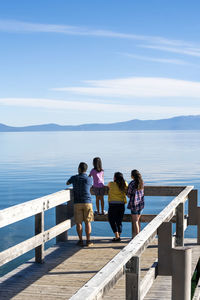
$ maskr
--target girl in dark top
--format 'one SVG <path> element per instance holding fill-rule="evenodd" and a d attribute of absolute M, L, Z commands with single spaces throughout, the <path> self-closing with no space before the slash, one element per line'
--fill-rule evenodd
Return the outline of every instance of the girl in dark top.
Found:
<path fill-rule="evenodd" d="M 133 238 L 140 232 L 141 228 L 140 223 L 140 219 L 142 210 L 144 207 L 144 185 L 142 177 L 138 170 L 132 170 L 131 173 L 131 178 L 133 179 L 129 184 L 127 194 L 128 198 L 130 198 L 127 208 L 131 209 L 132 225 L 132 238 Z"/>

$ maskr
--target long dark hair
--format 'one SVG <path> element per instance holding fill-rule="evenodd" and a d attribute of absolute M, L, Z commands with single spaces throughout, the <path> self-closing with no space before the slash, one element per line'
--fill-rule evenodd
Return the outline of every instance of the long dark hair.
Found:
<path fill-rule="evenodd" d="M 123 174 L 119 172 L 116 172 L 114 175 L 114 183 L 115 181 L 121 191 L 124 192 L 125 192 L 126 186 L 125 181 L 123 177 Z"/>
<path fill-rule="evenodd" d="M 97 157 L 96 156 L 93 160 L 93 164 L 94 168 L 97 172 L 99 172 L 103 171 L 102 167 L 102 163 L 101 158 Z"/>
<path fill-rule="evenodd" d="M 144 187 L 144 183 L 141 175 L 139 171 L 135 169 L 131 171 L 131 176 L 135 178 L 134 179 L 137 191 L 138 190 L 142 190 Z"/>

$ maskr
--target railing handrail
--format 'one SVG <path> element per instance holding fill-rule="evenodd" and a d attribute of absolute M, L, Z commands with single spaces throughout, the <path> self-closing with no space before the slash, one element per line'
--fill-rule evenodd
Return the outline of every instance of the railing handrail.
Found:
<path fill-rule="evenodd" d="M 27 218 L 35 215 L 57 206 L 66 202 L 70 201 L 70 194 L 71 189 L 66 189 L 68 190 L 62 190 L 55 193 L 51 194 L 32 200 L 13 206 L 0 210 L 0 228 L 1 228 Z"/>
<path fill-rule="evenodd" d="M 68 189 L 62 190 L 55 193 L 44 196 L 33 200 L 27 201 L 23 203 L 0 210 L 0 228 L 7 226 L 16 222 L 35 215 L 64 203 L 70 201 L 70 192 L 73 189 Z M 148 186 L 148 185 L 144 187 L 145 192 L 145 196 L 175 196 L 179 194 L 186 186 Z"/>
<path fill-rule="evenodd" d="M 132 257 L 136 255 L 140 255 L 146 248 L 155 236 L 159 227 L 160 227 L 163 222 L 167 222 L 172 218 L 175 213 L 177 206 L 181 203 L 185 202 L 188 195 L 194 187 L 192 186 L 187 186 L 181 191 L 179 195 L 172 200 L 143 230 L 122 250 L 106 265 L 91 279 L 74 295 L 69 300 L 74 300 L 83 299 L 88 300 L 99 299 L 103 293 L 103 292 L 108 286 L 112 286 L 112 283 L 116 277 L 119 277 L 123 272 L 124 268 L 126 264 Z"/>

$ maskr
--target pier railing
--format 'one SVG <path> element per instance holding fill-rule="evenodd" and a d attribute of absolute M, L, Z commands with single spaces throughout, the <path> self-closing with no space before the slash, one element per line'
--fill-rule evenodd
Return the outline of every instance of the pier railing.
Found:
<path fill-rule="evenodd" d="M 123 274 L 126 273 L 126 299 L 143 299 L 150 288 L 157 275 L 172 275 L 172 291 L 173 299 L 189 299 L 191 274 L 191 249 L 183 247 L 184 243 L 184 231 L 187 225 L 197 225 L 197 243 L 200 243 L 200 207 L 198 207 L 197 192 L 192 186 L 145 186 L 145 196 L 176 196 L 158 215 L 142 215 L 141 222 L 150 222 L 136 237 L 105 266 L 74 295 L 70 300 L 91 299 L 101 299 Z M 35 248 L 35 261 L 41 263 L 44 261 L 44 244 L 51 239 L 56 237 L 57 241 L 63 241 L 67 240 L 67 230 L 71 228 L 74 224 L 73 213 L 73 192 L 70 188 L 53 194 L 4 209 L 0 211 L 0 228 L 4 227 L 32 216 L 35 216 L 35 236 L 32 237 L 0 253 L 0 266 Z M 158 262 L 155 263 L 140 283 L 140 256 L 156 236 L 158 237 Z M 48 230 L 44 230 L 44 215 L 45 211 L 54 207 L 56 208 L 56 225 Z M 94 221 L 106 221 L 108 216 L 96 216 Z M 188 198 L 188 214 L 185 215 L 184 204 Z M 176 232 L 173 236 L 172 229 L 172 222 L 176 222 Z M 124 215 L 124 221 L 130 222 L 130 215 Z M 181 290 L 177 296 L 177 291 Z M 180 261 L 181 263 L 181 272 L 180 269 Z"/>

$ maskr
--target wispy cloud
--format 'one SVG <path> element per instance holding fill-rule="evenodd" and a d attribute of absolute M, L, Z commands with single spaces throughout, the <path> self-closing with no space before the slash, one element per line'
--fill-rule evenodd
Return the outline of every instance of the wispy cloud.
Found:
<path fill-rule="evenodd" d="M 182 54 L 196 57 L 200 57 L 200 48 L 198 47 L 191 47 L 191 45 L 186 47 L 181 47 L 183 46 L 177 47 L 170 47 L 159 45 L 140 45 L 140 47 L 144 48 L 153 49 L 161 51 L 169 52 L 174 53 Z"/>
<path fill-rule="evenodd" d="M 55 88 L 51 90 L 58 91 L 64 91 L 77 94 L 95 96 L 106 97 L 133 98 L 131 99 L 138 98 L 175 98 L 179 97 L 184 98 L 196 98 L 200 99 L 200 82 L 196 82 L 180 80 L 165 78 L 143 77 L 130 77 L 132 78 L 127 78 L 107 80 L 93 80 L 83 82 L 88 86 L 67 87 L 59 88 Z"/>
<path fill-rule="evenodd" d="M 162 63 L 170 64 L 181 65 L 192 65 L 190 64 L 189 63 L 184 61 L 184 60 L 177 59 L 173 59 L 157 58 L 151 57 L 139 55 L 137 55 L 129 53 L 118 53 L 124 56 L 145 61 L 155 62 Z"/>
<path fill-rule="evenodd" d="M 66 114 L 72 111 L 81 111 L 87 113 L 92 113 L 92 114 L 101 112 L 104 113 L 121 113 L 121 117 L 124 113 L 126 117 L 132 115 L 133 118 L 147 119 L 148 118 L 157 119 L 174 116 L 181 115 L 193 115 L 200 114 L 200 107 L 167 106 L 163 106 L 155 105 L 157 106 L 147 105 L 132 105 L 112 104 L 94 103 L 88 102 L 59 100 L 38 98 L 0 98 L 0 105 L 5 106 L 19 107 L 28 108 L 35 108 L 49 110 L 53 112 L 58 111 L 66 111 Z"/>
<path fill-rule="evenodd" d="M 114 38 L 134 40 L 138 41 L 142 41 L 146 44 L 139 47 L 144 47 L 159 50 L 177 53 L 199 57 L 200 55 L 200 46 L 195 44 L 191 42 L 187 42 L 180 40 L 169 39 L 164 37 L 147 35 L 142 35 L 120 32 L 116 32 L 111 30 L 93 29 L 82 26 L 61 25 L 57 24 L 51 24 L 33 23 L 14 20 L 7 20 L 3 19 L 5 20 L 0 20 L 0 31 L 4 32 L 25 33 L 55 33 L 68 35 L 89 36 L 97 37 Z"/>

